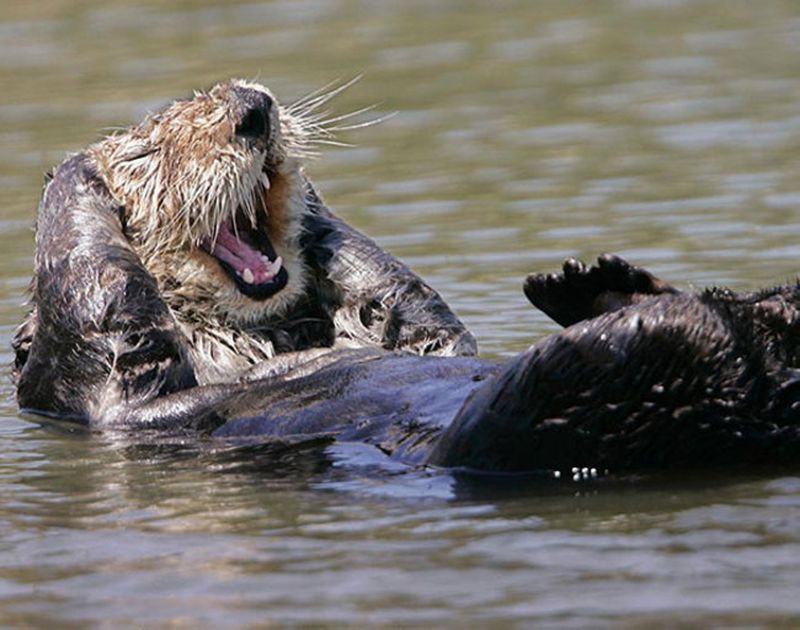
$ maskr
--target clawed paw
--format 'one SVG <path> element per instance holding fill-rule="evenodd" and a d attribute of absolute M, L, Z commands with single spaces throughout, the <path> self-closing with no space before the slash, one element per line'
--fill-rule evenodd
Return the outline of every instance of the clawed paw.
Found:
<path fill-rule="evenodd" d="M 564 260 L 561 274 L 531 274 L 525 279 L 524 292 L 529 301 L 561 325 L 567 326 L 628 305 L 647 295 L 677 292 L 674 288 L 642 268 L 634 266 L 618 256 L 611 254 L 602 254 L 594 265 L 588 268 L 581 260 L 571 257 Z"/>

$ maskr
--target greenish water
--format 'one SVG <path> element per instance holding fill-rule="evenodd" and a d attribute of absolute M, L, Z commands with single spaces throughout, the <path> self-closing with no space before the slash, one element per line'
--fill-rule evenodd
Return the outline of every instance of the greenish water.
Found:
<path fill-rule="evenodd" d="M 32 225 L 43 172 L 108 130 L 130 124 L 151 109 L 229 76 L 256 77 L 287 102 L 336 78 L 365 77 L 334 104 L 341 113 L 371 104 L 399 115 L 376 127 L 344 135 L 356 148 L 329 150 L 308 169 L 332 208 L 411 264 L 436 287 L 476 333 L 485 356 L 510 356 L 556 328 L 522 299 L 521 279 L 530 270 L 554 270 L 564 256 L 619 252 L 685 287 L 717 283 L 744 289 L 794 278 L 800 256 L 800 4 L 779 1 L 571 0 L 424 1 L 288 0 L 277 2 L 104 2 L 53 0 L 5 1 L 0 7 L 0 356 L 5 364 L 32 265 Z M 779 475 L 693 476 L 553 484 L 534 479 L 472 479 L 390 466 L 369 450 L 347 446 L 291 452 L 225 449 L 209 444 L 138 445 L 44 429 L 18 416 L 8 378 L 0 388 L 0 625 L 68 626 L 321 624 L 430 625 L 473 623 L 579 627 L 675 625 L 794 626 L 800 619 L 800 477 Z"/>

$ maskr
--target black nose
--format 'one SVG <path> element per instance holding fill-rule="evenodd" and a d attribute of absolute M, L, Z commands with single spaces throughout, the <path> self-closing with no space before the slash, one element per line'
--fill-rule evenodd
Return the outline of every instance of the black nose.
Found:
<path fill-rule="evenodd" d="M 272 100 L 270 96 L 258 90 L 242 87 L 236 87 L 232 90 L 240 104 L 241 117 L 235 128 L 235 132 L 237 136 L 253 139 L 268 139 L 270 111 L 272 107 Z"/>

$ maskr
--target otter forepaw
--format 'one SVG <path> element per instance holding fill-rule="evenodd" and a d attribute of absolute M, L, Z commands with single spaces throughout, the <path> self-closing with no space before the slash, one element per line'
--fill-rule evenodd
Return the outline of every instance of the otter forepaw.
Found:
<path fill-rule="evenodd" d="M 568 326 L 587 317 L 588 310 L 596 295 L 591 289 L 590 271 L 583 262 L 573 258 L 567 258 L 563 264 L 563 273 L 559 274 L 552 273 L 548 274 L 534 273 L 527 276 L 523 286 L 525 295 L 532 304 L 562 326 Z"/>
<path fill-rule="evenodd" d="M 646 296 L 664 293 L 677 293 L 676 289 L 640 267 L 633 266 L 617 255 L 605 254 L 597 258 L 597 263 L 589 268 L 583 262 L 571 257 L 564 261 L 561 274 L 531 274 L 525 279 L 524 292 L 529 301 L 559 324 L 567 326 L 634 303 Z"/>
<path fill-rule="evenodd" d="M 597 265 L 599 280 L 606 290 L 626 294 L 641 294 L 652 295 L 664 293 L 678 293 L 678 290 L 641 267 L 632 265 L 620 257 L 613 254 L 604 254 L 598 257 Z"/>

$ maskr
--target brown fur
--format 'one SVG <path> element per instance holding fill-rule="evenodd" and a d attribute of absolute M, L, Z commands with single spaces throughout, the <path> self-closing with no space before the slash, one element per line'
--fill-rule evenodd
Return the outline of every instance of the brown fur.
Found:
<path fill-rule="evenodd" d="M 237 86 L 257 90 L 271 96 L 266 88 L 241 81 L 219 84 L 207 93 L 199 93 L 191 100 L 179 101 L 125 132 L 102 140 L 88 149 L 112 195 L 125 207 L 126 231 L 136 252 L 157 280 L 167 302 L 173 305 L 182 323 L 215 320 L 244 325 L 283 315 L 305 291 L 306 271 L 300 259 L 299 235 L 305 183 L 299 158 L 291 153 L 289 148 L 302 145 L 301 128 L 296 121 L 283 121 L 290 115 L 279 107 L 272 108 L 270 124 L 274 130 L 267 145 L 254 147 L 234 135 L 238 107 L 231 93 Z M 198 245 L 205 236 L 214 238 L 221 222 L 241 208 L 254 226 L 258 213 L 266 211 L 271 240 L 290 273 L 290 284 L 272 299 L 260 303 L 243 296 L 213 260 L 198 251 Z M 265 175 L 269 181 L 269 191 L 264 184 Z"/>
<path fill-rule="evenodd" d="M 59 165 L 44 192 L 37 227 L 37 266 L 34 282 L 34 307 L 52 298 L 38 293 L 37 284 L 47 277 L 49 291 L 73 291 L 88 297 L 62 305 L 67 312 L 48 314 L 47 343 L 61 343 L 68 324 L 77 326 L 76 343 L 85 335 L 81 315 L 92 299 L 110 303 L 136 301 L 125 286 L 132 273 L 152 279 L 198 384 L 230 382 L 264 361 L 274 362 L 268 371 L 281 371 L 277 355 L 346 346 L 376 346 L 438 354 L 475 353 L 474 340 L 434 291 L 403 265 L 328 211 L 304 174 L 303 165 L 318 143 L 331 142 L 332 123 L 339 125 L 348 115 L 325 120 L 315 111 L 346 86 L 311 95 L 290 106 L 282 107 L 264 86 L 235 79 L 171 104 L 129 129 L 103 139 Z M 266 236 L 288 275 L 286 285 L 267 297 L 246 295 L 210 250 L 223 224 L 233 219 L 233 232 L 240 228 Z M 31 344 L 38 338 L 42 344 L 42 309 L 33 308 L 16 341 L 18 372 L 23 370 Z M 104 230 L 120 230 L 113 235 L 139 267 L 121 269 L 113 262 L 119 254 L 94 239 L 92 221 Z M 83 250 L 96 252 L 81 261 L 91 275 L 103 268 L 97 278 L 51 277 L 55 268 L 78 269 L 73 259 Z M 255 111 L 264 116 L 259 133 L 245 133 L 242 126 Z M 105 357 L 100 362 L 113 372 L 116 364 Z M 103 331 L 107 323 L 92 321 L 92 327 Z M 162 312 L 162 307 L 154 304 L 142 308 Z M 60 315 L 74 317 L 74 321 L 57 321 Z M 46 361 L 47 347 L 39 355 Z"/>

